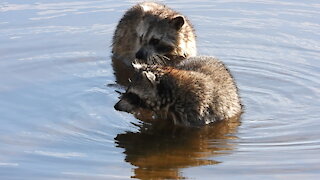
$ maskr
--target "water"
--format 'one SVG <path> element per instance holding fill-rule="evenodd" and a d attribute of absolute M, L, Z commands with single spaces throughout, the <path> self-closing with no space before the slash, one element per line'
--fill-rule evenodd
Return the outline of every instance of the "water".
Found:
<path fill-rule="evenodd" d="M 115 26 L 122 15 L 136 1 L 85 1 L 41 0 L 35 1 L 3 0 L 0 5 L 0 179 L 174 179 L 266 179 L 318 179 L 320 175 L 320 37 L 320 3 L 315 0 L 303 1 L 281 1 L 263 0 L 254 2 L 245 0 L 193 1 L 167 1 L 166 4 L 188 16 L 194 25 L 197 33 L 199 54 L 216 56 L 226 63 L 231 70 L 238 84 L 245 110 L 239 121 L 224 122 L 198 130 L 179 131 L 145 128 L 141 122 L 129 114 L 118 112 L 113 109 L 118 95 L 113 91 L 117 88 L 105 86 L 114 82 L 110 56 L 110 43 Z"/>

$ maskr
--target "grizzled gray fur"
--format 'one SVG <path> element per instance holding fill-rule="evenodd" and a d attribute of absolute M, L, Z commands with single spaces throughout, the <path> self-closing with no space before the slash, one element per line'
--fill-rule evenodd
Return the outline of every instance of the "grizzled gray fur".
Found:
<path fill-rule="evenodd" d="M 114 33 L 112 45 L 113 63 L 117 63 L 117 61 L 122 61 L 124 64 L 129 65 L 137 58 L 143 60 L 146 64 L 163 63 L 175 64 L 186 58 L 191 57 L 196 55 L 196 43 L 194 30 L 191 24 L 187 18 L 181 14 L 162 4 L 151 2 L 143 2 L 134 6 L 127 11 L 119 22 Z"/>
<path fill-rule="evenodd" d="M 153 65 L 134 63 L 133 66 L 137 70 L 126 92 L 121 95 L 120 100 L 115 106 L 116 110 L 134 113 L 140 108 L 152 111 L 157 119 L 173 121 L 172 124 L 186 126 L 199 126 L 230 118 L 241 113 L 242 109 L 237 87 L 233 78 L 229 71 L 223 63 L 212 57 L 201 56 L 189 58 L 173 67 L 169 66 Z"/>

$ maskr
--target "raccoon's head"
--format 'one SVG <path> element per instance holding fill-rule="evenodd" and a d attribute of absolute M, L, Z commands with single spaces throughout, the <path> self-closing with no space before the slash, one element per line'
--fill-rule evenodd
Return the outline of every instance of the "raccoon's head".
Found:
<path fill-rule="evenodd" d="M 125 93 L 122 94 L 119 101 L 114 107 L 116 110 L 123 111 L 134 114 L 139 108 L 145 109 L 153 111 L 159 111 L 163 107 L 170 103 L 172 100 L 172 94 L 170 86 L 164 79 L 163 73 L 157 70 L 157 66 L 151 66 L 144 64 L 133 64 L 134 68 L 135 68 L 136 72 L 130 84 Z"/>
<path fill-rule="evenodd" d="M 137 34 L 139 37 L 139 41 L 140 49 L 136 53 L 136 58 L 143 60 L 149 64 L 149 61 L 153 62 L 155 57 L 171 57 L 174 53 L 176 47 L 177 49 L 178 35 L 179 31 L 185 23 L 185 19 L 181 16 L 178 16 L 171 18 L 160 19 L 159 16 L 149 15 L 145 15 L 143 19 L 137 28 Z"/>

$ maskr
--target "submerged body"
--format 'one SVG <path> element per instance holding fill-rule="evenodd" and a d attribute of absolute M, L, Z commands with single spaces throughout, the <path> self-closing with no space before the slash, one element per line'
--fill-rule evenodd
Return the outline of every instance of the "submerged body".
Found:
<path fill-rule="evenodd" d="M 241 113 L 242 109 L 238 92 L 235 82 L 230 73 L 223 63 L 212 57 L 195 57 L 189 58 L 173 67 L 167 66 L 139 64 L 133 64 L 137 71 L 132 81 L 127 90 L 121 97 L 119 102 L 115 105 L 115 109 L 128 112 L 133 114 L 140 108 L 152 111 L 158 119 L 171 121 L 174 125 L 191 126 L 199 126 L 222 120 L 231 118 Z"/>
<path fill-rule="evenodd" d="M 113 61 L 121 61 L 129 66 L 137 58 L 148 64 L 158 64 L 163 63 L 170 64 L 174 64 L 186 58 L 196 55 L 196 46 L 194 30 L 186 17 L 164 5 L 153 2 L 143 2 L 134 6 L 125 13 L 116 28 L 113 38 L 112 51 L 113 55 L 112 57 Z"/>

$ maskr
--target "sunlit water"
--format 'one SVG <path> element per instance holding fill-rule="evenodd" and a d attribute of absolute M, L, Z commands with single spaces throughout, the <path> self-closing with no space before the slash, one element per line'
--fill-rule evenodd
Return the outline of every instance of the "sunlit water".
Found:
<path fill-rule="evenodd" d="M 122 15 L 136 1 L 65 1 L 61 0 L 49 1 L 42 0 L 34 1 L 3 0 L 0 4 L 0 179 L 127 179 L 131 178 L 146 179 L 313 179 L 320 178 L 320 6 L 318 0 L 298 1 L 250 1 L 244 0 L 194 1 L 169 1 L 165 3 L 189 17 L 196 28 L 199 54 L 216 56 L 228 65 L 238 84 L 245 109 L 240 121 L 222 123 L 196 130 L 158 130 L 142 127 L 142 123 L 131 115 L 115 111 L 113 106 L 117 100 L 116 88 L 106 85 L 114 82 L 110 56 L 112 35 L 118 20 Z"/>

